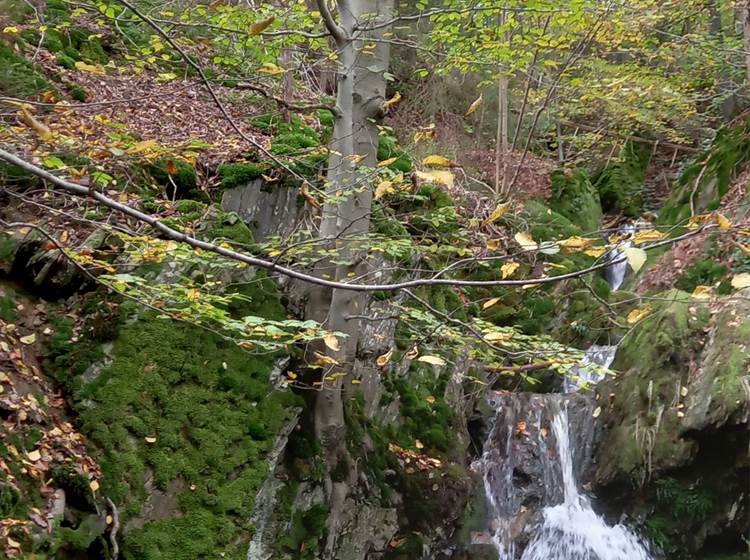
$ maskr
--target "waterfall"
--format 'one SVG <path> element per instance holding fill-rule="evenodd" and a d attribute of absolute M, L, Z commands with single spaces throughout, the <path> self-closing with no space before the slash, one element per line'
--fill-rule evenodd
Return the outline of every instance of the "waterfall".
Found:
<path fill-rule="evenodd" d="M 584 387 L 598 383 L 603 380 L 604 375 L 600 370 L 587 367 L 588 365 L 595 364 L 604 368 L 609 368 L 614 361 L 617 349 L 617 345 L 591 345 L 587 351 L 580 365 L 572 368 L 570 373 L 564 378 L 563 385 L 563 393 L 572 393 Z"/>
<path fill-rule="evenodd" d="M 498 560 L 652 560 L 644 544 L 622 524 L 610 526 L 593 511 L 589 498 L 579 492 L 576 473 L 580 472 L 593 434 L 591 428 L 591 401 L 581 395 L 527 395 L 497 394 L 490 402 L 497 407 L 497 416 L 477 468 L 482 473 L 490 518 L 489 534 L 498 551 Z M 569 410 L 573 411 L 579 429 L 571 435 Z"/>
<path fill-rule="evenodd" d="M 588 498 L 579 492 L 573 470 L 573 461 L 569 439 L 567 410 L 563 407 L 555 413 L 552 424 L 556 442 L 557 456 L 560 463 L 563 478 L 564 500 L 561 504 L 543 509 L 544 521 L 522 556 L 522 560 L 652 560 L 646 548 L 634 534 L 621 524 L 610 526 L 599 516 L 592 509 Z"/>

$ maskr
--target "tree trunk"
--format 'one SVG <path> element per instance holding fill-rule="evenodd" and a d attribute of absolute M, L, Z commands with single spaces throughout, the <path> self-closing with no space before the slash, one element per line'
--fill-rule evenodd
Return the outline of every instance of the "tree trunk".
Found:
<path fill-rule="evenodd" d="M 725 67 L 720 70 L 718 89 L 720 94 L 724 96 L 720 109 L 722 116 L 725 121 L 730 121 L 736 113 L 737 105 L 737 97 L 733 91 L 734 87 L 728 71 Z M 709 18 L 709 31 L 711 35 L 720 45 L 724 45 L 724 32 L 720 9 L 719 0 L 711 0 L 708 2 Z"/>
<path fill-rule="evenodd" d="M 368 15 L 376 14 L 374 22 L 390 20 L 393 9 L 393 0 L 338 0 L 341 35 L 337 40 L 339 55 L 339 72 L 337 82 L 337 117 L 335 122 L 328 166 L 327 200 L 323 206 L 320 236 L 325 246 L 337 249 L 337 261 L 347 263 L 335 265 L 326 259 L 316 267 L 316 274 L 344 281 L 367 270 L 366 254 L 357 244 L 356 238 L 369 232 L 372 192 L 367 174 L 359 172 L 357 167 L 374 168 L 377 162 L 378 131 L 376 122 L 382 118 L 386 91 L 385 73 L 388 69 L 390 51 L 388 42 L 377 42 L 375 49 L 363 50 L 369 39 L 382 37 L 387 28 L 358 33 L 355 26 L 365 27 Z M 349 317 L 361 314 L 367 302 L 366 294 L 336 289 L 315 288 L 311 291 L 306 317 L 322 322 L 327 329 L 347 334 L 346 338 L 340 339 L 338 352 L 320 345 L 309 348 L 308 360 L 314 363 L 313 352 L 326 354 L 337 362 L 324 371 L 320 393 L 315 400 L 314 420 L 316 433 L 324 450 L 327 469 L 325 487 L 330 509 L 324 558 L 334 558 L 337 538 L 342 532 L 344 504 L 356 477 L 354 465 L 347 448 L 344 406 L 344 387 L 351 387 L 351 373 L 357 350 L 360 321 Z M 344 371 L 347 375 L 327 380 L 325 376 Z M 352 156 L 365 156 L 355 166 Z"/>
<path fill-rule="evenodd" d="M 508 157 L 509 153 L 508 132 L 508 117 L 509 107 L 508 90 L 509 80 L 507 74 L 507 64 L 504 63 L 500 65 L 498 83 L 498 117 L 495 160 L 495 184 L 496 192 L 500 193 L 504 192 L 507 181 Z M 505 7 L 501 13 L 500 26 L 504 26 L 507 18 Z"/>
<path fill-rule="evenodd" d="M 750 87 L 750 0 L 745 0 L 745 1 L 742 7 L 742 16 L 744 45 L 746 70 L 747 74 L 747 83 Z"/>

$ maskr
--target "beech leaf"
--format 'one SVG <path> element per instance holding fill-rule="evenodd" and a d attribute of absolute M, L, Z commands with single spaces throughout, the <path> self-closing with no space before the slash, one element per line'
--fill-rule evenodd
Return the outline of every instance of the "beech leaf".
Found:
<path fill-rule="evenodd" d="M 422 160 L 422 164 L 428 167 L 452 167 L 454 164 L 448 159 L 442 156 L 438 155 L 431 155 L 426 157 Z"/>
<path fill-rule="evenodd" d="M 257 22 L 250 26 L 249 32 L 248 32 L 250 36 L 255 36 L 259 35 L 264 31 L 275 21 L 275 17 L 273 16 L 259 22 Z"/>
<path fill-rule="evenodd" d="M 481 93 L 480 96 L 473 102 L 471 104 L 467 110 L 464 116 L 468 116 L 475 112 L 482 104 L 483 100 L 483 97 Z"/>
<path fill-rule="evenodd" d="M 393 349 L 390 349 L 390 350 L 376 359 L 376 364 L 381 367 L 386 365 L 390 360 L 393 353 Z"/>
<path fill-rule="evenodd" d="M 511 261 L 506 263 L 501 266 L 501 274 L 503 279 L 505 279 L 512 275 L 515 271 L 519 268 L 520 264 L 516 262 Z"/>
<path fill-rule="evenodd" d="M 437 356 L 429 355 L 424 355 L 417 358 L 417 361 L 428 363 L 432 365 L 439 366 L 443 366 L 447 363 L 443 359 Z"/>
<path fill-rule="evenodd" d="M 750 273 L 740 273 L 732 277 L 731 284 L 733 288 L 740 289 L 750 287 Z"/>
<path fill-rule="evenodd" d="M 482 309 L 485 310 L 493 306 L 498 303 L 501 299 L 502 298 L 491 298 L 482 305 Z"/>
<path fill-rule="evenodd" d="M 525 250 L 536 250 L 538 247 L 538 245 L 531 236 L 530 234 L 523 232 L 517 232 L 514 236 L 514 238 L 519 245 Z"/>
<path fill-rule="evenodd" d="M 338 339 L 335 335 L 331 334 L 324 337 L 323 341 L 326 346 L 333 351 L 339 351 L 340 347 Z"/>
<path fill-rule="evenodd" d="M 643 249 L 632 247 L 626 247 L 623 251 L 627 259 L 627 261 L 634 272 L 638 272 L 646 261 L 647 257 L 646 253 Z"/>

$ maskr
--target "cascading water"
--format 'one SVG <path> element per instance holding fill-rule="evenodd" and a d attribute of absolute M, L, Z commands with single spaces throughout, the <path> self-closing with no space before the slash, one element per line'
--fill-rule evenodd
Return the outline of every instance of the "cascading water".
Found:
<path fill-rule="evenodd" d="M 605 276 L 613 291 L 618 290 L 622 285 L 628 273 L 629 267 L 628 261 L 624 259 L 620 262 L 617 262 L 610 265 L 605 269 Z M 614 261 L 624 256 L 624 249 L 633 245 L 632 241 L 627 240 L 619 243 L 616 248 L 612 249 L 608 254 L 608 262 Z M 636 228 L 635 224 L 631 223 L 620 227 L 617 233 L 623 237 L 632 235 Z"/>
<path fill-rule="evenodd" d="M 576 476 L 592 438 L 591 430 L 584 429 L 591 416 L 590 401 L 581 395 L 504 395 L 496 396 L 497 416 L 478 466 L 483 475 L 490 519 L 490 536 L 498 551 L 498 560 L 648 560 L 652 560 L 647 549 L 636 536 L 621 524 L 610 526 L 594 512 L 589 499 L 579 491 Z M 574 413 L 581 423 L 575 441 L 571 441 L 568 407 L 574 408 Z M 523 487 L 533 475 L 540 478 L 536 488 Z M 528 542 L 522 552 L 518 544 Z"/>
<path fill-rule="evenodd" d="M 569 439 L 567 412 L 563 406 L 554 416 L 552 423 L 556 444 L 556 449 L 562 472 L 564 495 L 564 503 L 543 509 L 544 520 L 536 535 L 523 553 L 522 560 L 650 560 L 651 556 L 640 540 L 623 525 L 608 526 L 603 519 L 594 512 L 588 498 L 579 492 L 573 470 L 573 461 Z"/>
<path fill-rule="evenodd" d="M 490 401 L 497 411 L 494 423 L 477 466 L 483 477 L 490 521 L 489 534 L 498 551 L 498 560 L 647 560 L 652 558 L 643 543 L 621 523 L 610 527 L 592 508 L 589 498 L 579 492 L 575 468 L 581 471 L 593 441 L 592 400 L 576 391 L 602 381 L 602 368 L 609 368 L 615 359 L 617 345 L 592 345 L 579 366 L 572 369 L 563 382 L 563 394 L 532 395 L 498 394 Z M 612 264 L 606 271 L 608 281 L 614 291 L 622 285 L 628 270 L 628 262 Z M 623 255 L 623 249 L 633 243 L 625 241 L 609 255 L 611 261 Z M 635 225 L 626 225 L 619 232 L 623 234 L 633 234 Z M 569 421 L 569 409 L 572 405 L 575 409 L 575 423 Z M 571 441 L 571 423 L 576 427 Z"/>

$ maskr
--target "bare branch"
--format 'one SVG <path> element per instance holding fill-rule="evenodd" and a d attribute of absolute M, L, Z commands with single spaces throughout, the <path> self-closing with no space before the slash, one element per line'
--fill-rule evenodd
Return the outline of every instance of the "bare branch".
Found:
<path fill-rule="evenodd" d="M 316 0 L 317 7 L 323 19 L 325 25 L 328 31 L 340 48 L 348 39 L 343 28 L 336 23 L 328 7 L 326 0 Z"/>
<path fill-rule="evenodd" d="M 88 187 L 67 181 L 0 148 L 0 158 L 26 171 L 78 196 L 90 197 L 100 204 L 134 218 L 151 226 L 161 234 L 170 239 L 241 262 L 309 283 L 325 287 L 360 292 L 369 292 L 387 290 L 401 290 L 431 285 L 486 287 L 503 286 L 524 286 L 553 284 L 605 269 L 610 266 L 627 260 L 625 256 L 593 265 L 584 269 L 557 276 L 514 280 L 470 280 L 435 278 L 422 278 L 389 284 L 356 284 L 319 278 L 307 273 L 278 264 L 274 262 L 201 240 L 169 227 L 154 217 L 110 198 L 104 194 Z M 648 250 L 690 238 L 707 230 L 716 229 L 718 224 L 706 224 L 699 228 L 677 237 L 656 242 L 642 248 Z"/>

